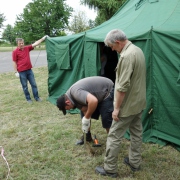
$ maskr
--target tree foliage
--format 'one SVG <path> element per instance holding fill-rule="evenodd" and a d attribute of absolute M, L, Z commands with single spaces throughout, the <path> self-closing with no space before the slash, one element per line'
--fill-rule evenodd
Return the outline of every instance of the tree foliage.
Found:
<path fill-rule="evenodd" d="M 94 21 L 90 19 L 88 22 L 89 28 L 90 29 L 95 27 L 96 25 L 95 21 Z"/>
<path fill-rule="evenodd" d="M 3 22 L 6 20 L 4 14 L 2 13 L 0 13 L 0 28 L 4 27 L 3 26 Z"/>
<path fill-rule="evenodd" d="M 16 35 L 14 31 L 14 28 L 10 25 L 8 24 L 6 27 L 6 28 L 2 34 L 3 39 L 7 40 L 8 41 L 12 44 L 15 44 L 15 39 Z"/>
<path fill-rule="evenodd" d="M 32 0 L 34 1 L 28 4 L 27 4 L 23 11 L 23 13 L 17 16 L 17 20 L 15 23 L 15 28 L 17 32 L 17 34 L 19 33 L 22 35 L 26 42 L 30 43 L 40 38 L 45 35 L 48 35 L 52 37 L 62 35 L 64 35 L 64 31 L 65 29 L 68 25 L 68 21 L 72 11 L 72 8 L 68 6 L 68 5 L 64 3 L 64 0 Z"/>
<path fill-rule="evenodd" d="M 83 11 L 79 11 L 75 13 L 72 17 L 72 19 L 69 26 L 69 30 L 75 33 L 75 34 L 78 33 L 82 32 L 89 29 L 93 27 L 93 21 L 88 19 L 85 12 Z"/>
<path fill-rule="evenodd" d="M 95 19 L 96 25 L 98 25 L 104 22 L 105 21 L 109 20 L 117 11 L 124 3 L 127 0 L 80 0 L 81 4 L 87 5 L 90 9 L 94 9 L 97 10 L 98 13 L 97 14 L 96 21 Z"/>

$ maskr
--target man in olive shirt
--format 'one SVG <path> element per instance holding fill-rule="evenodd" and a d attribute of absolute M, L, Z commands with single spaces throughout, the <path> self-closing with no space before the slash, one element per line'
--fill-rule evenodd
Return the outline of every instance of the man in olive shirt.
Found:
<path fill-rule="evenodd" d="M 76 108 L 80 109 L 83 115 L 82 118 L 82 131 L 86 133 L 86 138 L 87 142 L 92 140 L 90 130 L 91 118 L 96 119 L 98 119 L 101 114 L 102 124 L 103 128 L 105 128 L 108 134 L 110 127 L 112 123 L 113 101 L 114 91 L 114 83 L 109 79 L 104 77 L 96 76 L 92 76 L 94 77 L 90 77 L 84 78 L 78 81 L 70 87 L 64 95 L 60 96 L 57 100 L 57 107 L 62 111 L 65 116 L 66 114 L 66 110 L 68 110 Z M 76 143 L 80 145 L 84 144 L 83 137 L 81 140 Z"/>
<path fill-rule="evenodd" d="M 129 151 L 129 156 L 124 158 L 124 163 L 130 167 L 132 171 L 136 171 L 140 170 L 141 158 L 142 132 L 142 125 L 141 118 L 143 109 L 145 109 L 146 105 L 146 69 L 145 58 L 143 53 L 141 49 L 131 43 L 127 38 L 124 32 L 120 30 L 116 29 L 109 32 L 106 37 L 104 42 L 108 46 L 113 50 L 120 54 L 120 58 L 116 68 L 116 76 L 114 98 L 114 110 L 112 114 L 113 120 L 112 125 L 109 132 L 107 140 L 106 148 L 106 152 L 104 162 L 104 167 L 99 166 L 95 168 L 96 173 L 106 176 L 110 176 L 114 178 L 118 176 L 117 169 L 117 165 L 118 155 L 120 151 L 121 141 L 127 129 L 129 129 L 131 140 Z"/>

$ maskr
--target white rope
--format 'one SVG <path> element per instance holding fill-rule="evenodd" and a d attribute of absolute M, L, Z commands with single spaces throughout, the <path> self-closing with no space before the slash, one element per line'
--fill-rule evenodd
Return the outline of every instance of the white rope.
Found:
<path fill-rule="evenodd" d="M 35 66 L 37 61 L 41 52 L 41 50 L 40 50 L 38 55 L 33 66 L 34 68 Z"/>
<path fill-rule="evenodd" d="M 2 146 L 0 146 L 1 150 L 1 155 L 4 160 L 5 161 L 8 168 L 8 174 L 6 179 L 10 178 L 9 177 L 10 172 L 10 168 L 8 163 L 4 155 L 4 150 Z"/>

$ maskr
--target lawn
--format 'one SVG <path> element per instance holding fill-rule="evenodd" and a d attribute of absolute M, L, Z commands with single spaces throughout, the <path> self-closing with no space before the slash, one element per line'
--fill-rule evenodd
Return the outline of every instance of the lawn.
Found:
<path fill-rule="evenodd" d="M 94 149 L 96 151 L 94 156 L 90 154 L 88 149 L 83 146 L 76 146 L 75 143 L 82 134 L 81 129 L 81 123 L 79 114 L 67 114 L 65 117 L 57 108 L 57 107 L 46 100 L 48 96 L 48 89 L 47 85 L 48 73 L 47 67 L 42 68 L 35 68 L 33 69 L 38 87 L 40 96 L 44 100 L 41 102 L 34 102 L 32 104 L 28 104 L 25 100 L 20 83 L 18 78 L 16 78 L 13 72 L 0 74 L 0 122 L 1 126 L 0 131 L 0 144 L 5 150 L 4 154 L 9 164 L 10 170 L 9 180 L 107 180 L 112 178 L 106 177 L 102 177 L 96 174 L 94 170 L 96 166 L 103 165 L 103 160 L 105 153 L 105 146 L 107 134 L 103 128 L 101 128 L 101 121 L 92 121 L 92 134 L 97 136 L 98 139 L 102 146 Z M 141 171 L 134 173 L 125 165 L 122 163 L 124 158 L 128 153 L 129 141 L 123 138 L 118 160 L 118 171 L 120 180 L 176 180 L 180 178 L 180 156 L 179 152 L 170 146 L 161 147 L 156 144 L 147 144 L 143 143 L 142 150 L 142 162 Z M 5 180 L 7 177 L 8 169 L 5 162 L 1 156 L 0 159 L 0 180 Z"/>

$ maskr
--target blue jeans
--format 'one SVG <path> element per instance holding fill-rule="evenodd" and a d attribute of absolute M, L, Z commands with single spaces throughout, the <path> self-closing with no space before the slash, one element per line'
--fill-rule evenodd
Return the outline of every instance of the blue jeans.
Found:
<path fill-rule="evenodd" d="M 27 82 L 29 81 L 29 82 L 31 86 L 33 95 L 35 100 L 37 100 L 39 98 L 38 93 L 38 91 L 36 83 L 34 76 L 34 74 L 32 70 L 31 69 L 29 70 L 24 71 L 20 72 L 19 71 L 20 81 L 22 86 L 26 99 L 27 100 L 31 100 L 30 94 L 28 90 L 28 86 Z"/>

